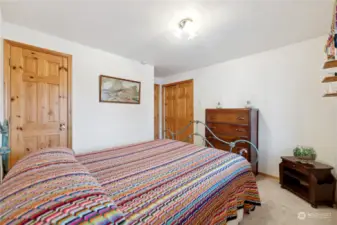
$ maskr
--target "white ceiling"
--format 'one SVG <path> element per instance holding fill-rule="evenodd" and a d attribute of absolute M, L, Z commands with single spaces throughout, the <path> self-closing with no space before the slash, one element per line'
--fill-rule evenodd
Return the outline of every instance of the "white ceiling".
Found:
<path fill-rule="evenodd" d="M 3 20 L 24 26 L 110 52 L 133 59 L 146 62 L 155 66 L 156 76 L 165 76 L 202 67 L 293 43 L 328 33 L 330 27 L 333 5 L 331 0 L 221 0 L 215 1 L 209 0 L 193 1 L 151 0 L 107 0 L 103 1 L 95 0 L 54 0 L 50 1 L 26 0 L 4 0 L 0 5 L 2 9 Z M 190 16 L 200 25 L 199 36 L 192 40 L 181 40 L 174 37 L 173 30 L 180 19 Z"/>

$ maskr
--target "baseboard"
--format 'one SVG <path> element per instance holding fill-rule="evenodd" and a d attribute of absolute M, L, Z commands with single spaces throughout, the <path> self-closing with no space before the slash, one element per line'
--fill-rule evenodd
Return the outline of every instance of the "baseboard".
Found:
<path fill-rule="evenodd" d="M 262 176 L 277 180 L 279 181 L 279 177 L 278 177 L 264 173 L 260 172 L 259 171 L 258 175 L 262 175 Z"/>

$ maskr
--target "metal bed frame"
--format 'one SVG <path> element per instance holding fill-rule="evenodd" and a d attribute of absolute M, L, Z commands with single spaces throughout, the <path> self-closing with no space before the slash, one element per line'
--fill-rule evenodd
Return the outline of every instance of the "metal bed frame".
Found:
<path fill-rule="evenodd" d="M 201 137 L 203 141 L 203 146 L 207 145 L 206 144 L 206 143 L 213 148 L 216 148 L 206 139 L 207 138 L 199 133 L 198 132 L 198 125 L 201 124 L 206 128 L 213 137 L 213 139 L 215 139 L 226 145 L 229 145 L 230 149 L 229 152 L 232 152 L 233 148 L 239 143 L 247 143 L 255 150 L 257 157 L 256 156 L 256 161 L 251 164 L 256 164 L 258 161 L 259 155 L 259 151 L 257 147 L 251 142 L 246 140 L 240 139 L 233 142 L 228 142 L 223 140 L 216 136 L 208 126 L 203 122 L 198 120 L 193 120 L 195 121 L 190 121 L 190 123 L 186 126 L 179 130 L 175 132 L 174 132 L 168 129 L 164 129 L 163 134 L 163 138 L 165 138 L 168 133 L 171 137 L 171 139 L 176 140 L 176 137 L 180 134 L 184 133 L 189 127 L 195 124 L 196 124 L 196 132 L 193 133 L 187 136 L 188 137 L 184 140 L 185 142 L 191 139 L 195 136 Z M 248 153 L 247 149 L 241 149 L 239 153 L 242 157 L 243 153 Z"/>

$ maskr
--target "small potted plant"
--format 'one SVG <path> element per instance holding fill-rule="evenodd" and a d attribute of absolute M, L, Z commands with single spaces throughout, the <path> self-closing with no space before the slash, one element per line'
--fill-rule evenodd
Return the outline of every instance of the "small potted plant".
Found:
<path fill-rule="evenodd" d="M 317 156 L 316 152 L 313 147 L 303 146 L 298 145 L 293 151 L 293 155 L 298 159 L 299 159 L 299 162 L 303 163 L 312 164 L 316 160 L 316 156 Z"/>

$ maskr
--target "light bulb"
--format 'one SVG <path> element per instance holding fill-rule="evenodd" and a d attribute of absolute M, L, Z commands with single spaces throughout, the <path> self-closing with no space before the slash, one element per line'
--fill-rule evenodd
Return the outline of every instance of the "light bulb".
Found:
<path fill-rule="evenodd" d="M 180 21 L 178 28 L 175 33 L 175 36 L 179 38 L 184 38 L 186 37 L 189 41 L 197 36 L 197 27 L 193 21 L 192 19 L 187 18 L 185 19 Z"/>

